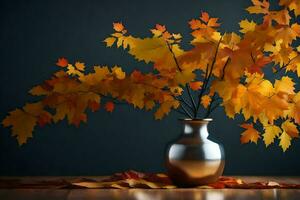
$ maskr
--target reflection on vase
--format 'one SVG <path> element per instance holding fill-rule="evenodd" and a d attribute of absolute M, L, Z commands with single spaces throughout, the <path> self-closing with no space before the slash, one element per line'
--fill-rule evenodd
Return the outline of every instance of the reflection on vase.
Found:
<path fill-rule="evenodd" d="M 168 147 L 167 152 L 166 165 L 169 175 L 175 184 L 179 186 L 186 187 L 201 185 L 215 182 L 219 179 L 217 178 L 222 175 L 225 163 L 224 155 L 224 151 L 222 146 L 208 139 L 208 135 L 207 126 L 212 119 L 195 120 L 190 120 L 186 119 L 181 121 L 183 125 L 183 132 L 180 138 L 173 144 Z"/>

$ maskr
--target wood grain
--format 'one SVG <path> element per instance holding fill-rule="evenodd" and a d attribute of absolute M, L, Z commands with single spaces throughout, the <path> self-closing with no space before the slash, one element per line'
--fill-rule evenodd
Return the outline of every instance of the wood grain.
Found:
<path fill-rule="evenodd" d="M 89 200 L 97 200 L 101 199 L 108 200 L 112 199 L 133 200 L 163 200 L 167 199 L 176 200 L 229 200 L 227 199 L 236 200 L 253 200 L 257 199 L 276 200 L 280 199 L 295 200 L 300 200 L 300 190 L 292 189 L 224 189 L 194 189 L 173 189 L 169 190 L 163 189 L 153 189 L 149 190 L 145 189 L 131 189 L 127 190 L 111 189 L 78 189 L 74 190 L 66 189 L 0 189 L 0 200 L 15 200 L 13 199 L 27 200 L 80 200 L 84 199 Z M 237 176 L 240 178 L 248 182 L 263 181 L 272 181 L 299 184 L 300 182 L 300 177 L 249 177 Z M 57 179 L 59 178 L 69 180 L 83 177 L 1 177 L 1 179 L 16 178 L 42 180 Z M 84 177 L 87 178 L 101 180 L 103 177 Z"/>

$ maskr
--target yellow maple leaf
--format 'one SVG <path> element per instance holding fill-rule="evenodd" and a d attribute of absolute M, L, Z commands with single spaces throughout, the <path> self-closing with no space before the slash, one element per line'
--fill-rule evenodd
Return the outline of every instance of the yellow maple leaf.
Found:
<path fill-rule="evenodd" d="M 201 103 L 205 109 L 206 108 L 207 108 L 211 102 L 212 100 L 210 96 L 209 95 L 205 95 L 204 96 L 203 95 L 201 99 Z"/>
<path fill-rule="evenodd" d="M 189 70 L 186 70 L 182 71 L 180 73 L 180 71 L 176 73 L 175 78 L 175 82 L 178 84 L 184 85 L 194 80 L 196 76 L 194 72 L 193 74 L 193 71 Z"/>
<path fill-rule="evenodd" d="M 111 47 L 114 43 L 116 40 L 116 38 L 114 37 L 110 37 L 106 38 L 103 42 L 105 42 L 107 47 Z"/>
<path fill-rule="evenodd" d="M 295 83 L 293 82 L 292 78 L 285 76 L 280 79 L 282 80 L 276 80 L 274 86 L 276 93 L 281 92 L 289 94 L 294 94 L 295 86 L 294 88 Z"/>
<path fill-rule="evenodd" d="M 126 74 L 122 69 L 123 68 L 121 68 L 117 66 L 113 67 L 112 70 L 113 74 L 117 77 L 116 78 L 121 80 L 125 78 Z"/>
<path fill-rule="evenodd" d="M 84 75 L 83 73 L 76 69 L 73 65 L 69 64 L 68 65 L 67 70 L 67 74 L 74 76 L 76 76 L 76 75 L 80 77 Z"/>
<path fill-rule="evenodd" d="M 80 62 L 76 62 L 75 65 L 76 69 L 80 71 L 84 71 L 85 69 L 85 64 Z"/>
<path fill-rule="evenodd" d="M 263 139 L 264 141 L 266 146 L 268 146 L 273 143 L 275 138 L 279 136 L 282 131 L 279 126 L 273 125 L 268 125 L 263 127 L 265 131 L 263 135 Z"/>
<path fill-rule="evenodd" d="M 269 7 L 270 5 L 268 0 L 252 0 L 253 6 L 251 6 L 246 9 L 249 13 L 254 14 L 254 13 L 257 14 L 267 14 L 269 11 Z"/>
<path fill-rule="evenodd" d="M 257 141 L 260 137 L 260 133 L 253 127 L 253 124 L 243 124 L 239 126 L 243 127 L 241 128 L 247 129 L 243 132 L 242 132 L 240 140 L 242 144 L 247 143 L 251 141 L 252 142 L 257 143 Z"/>
<path fill-rule="evenodd" d="M 28 138 L 32 137 L 32 132 L 37 122 L 37 118 L 19 109 L 17 109 L 15 110 L 10 112 L 8 116 L 4 119 L 2 123 L 4 127 L 8 127 L 11 126 L 12 128 L 12 135 L 16 137 L 18 141 L 19 145 L 21 145 L 27 142 Z"/>
<path fill-rule="evenodd" d="M 254 31 L 256 27 L 256 23 L 252 21 L 251 22 L 246 19 L 247 20 L 242 20 L 239 24 L 241 29 L 240 32 L 245 33 Z"/>
<path fill-rule="evenodd" d="M 283 151 L 285 152 L 289 147 L 291 145 L 291 141 L 292 139 L 284 130 L 279 138 L 280 140 L 279 146 L 281 146 Z"/>

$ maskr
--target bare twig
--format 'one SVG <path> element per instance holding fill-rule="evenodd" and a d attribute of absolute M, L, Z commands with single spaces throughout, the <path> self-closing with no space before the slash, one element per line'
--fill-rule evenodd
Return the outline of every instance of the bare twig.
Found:
<path fill-rule="evenodd" d="M 221 37 L 217 45 L 213 60 L 208 75 L 207 74 L 208 68 L 206 69 L 206 73 L 207 77 L 204 79 L 204 83 L 200 93 L 198 97 L 198 102 L 195 115 L 194 114 L 194 118 L 197 118 L 198 111 L 200 107 L 201 101 L 201 99 L 204 93 L 205 92 L 210 79 L 216 60 L 219 48 L 222 38 L 223 37 Z"/>
<path fill-rule="evenodd" d="M 179 71 L 182 72 L 182 70 L 179 64 L 175 54 L 173 51 L 171 46 L 167 40 L 166 43 L 170 52 L 171 52 L 172 56 Z M 191 102 L 192 102 L 193 110 L 194 114 L 196 111 L 196 104 L 192 95 L 188 84 L 185 84 L 186 89 Z"/>

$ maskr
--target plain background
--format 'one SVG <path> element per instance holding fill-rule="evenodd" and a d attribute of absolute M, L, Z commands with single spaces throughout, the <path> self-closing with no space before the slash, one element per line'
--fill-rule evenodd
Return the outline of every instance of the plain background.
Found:
<path fill-rule="evenodd" d="M 238 22 L 248 15 L 244 9 L 251 4 L 249 0 L 153 0 L 149 1 L 133 0 L 53 0 L 49 1 L 31 0 L 22 1 L 14 0 L 1 0 L 0 7 L 1 24 L 0 41 L 1 46 L 0 53 L 1 68 L 0 79 L 0 119 L 4 118 L 7 112 L 34 99 L 26 93 L 30 88 L 48 78 L 57 70 L 54 64 L 58 57 L 66 57 L 72 62 L 79 60 L 90 66 L 96 64 L 113 66 L 117 64 L 125 68 L 128 72 L 135 68 L 146 69 L 147 65 L 136 61 L 122 50 L 106 48 L 102 42 L 105 37 L 112 33 L 111 22 L 120 21 L 124 23 L 131 34 L 139 36 L 150 36 L 149 30 L 157 23 L 165 24 L 171 32 L 181 32 L 185 38 L 184 43 L 188 42 L 190 38 L 187 22 L 192 18 L 197 18 L 201 11 L 207 11 L 213 16 L 220 17 L 222 25 L 221 31 L 225 32 L 237 31 L 239 27 Z M 164 171 L 163 158 L 163 151 L 168 142 L 179 136 L 180 126 L 176 119 L 181 116 L 174 113 L 160 121 L 155 121 L 152 113 L 136 110 L 129 106 L 119 106 L 112 114 L 101 111 L 89 115 L 88 124 L 82 124 L 79 129 L 68 125 L 66 121 L 43 128 L 37 128 L 34 134 L 34 139 L 30 139 L 26 145 L 18 147 L 15 138 L 11 137 L 9 129 L 0 128 L 0 175 L 105 175 L 110 173 L 132 169 L 151 172 Z M 226 161 L 225 174 L 262 175 L 300 175 L 300 161 L 299 156 L 300 142 L 293 139 L 292 146 L 287 152 L 283 153 L 277 142 L 268 148 L 260 141 L 257 145 L 253 144 L 241 145 L 239 140 L 242 129 L 237 125 L 243 121 L 238 118 L 234 120 L 226 118 L 222 108 L 218 108 L 213 115 L 214 120 L 209 127 L 211 136 L 222 143 L 226 151 Z"/>

